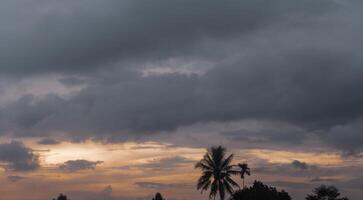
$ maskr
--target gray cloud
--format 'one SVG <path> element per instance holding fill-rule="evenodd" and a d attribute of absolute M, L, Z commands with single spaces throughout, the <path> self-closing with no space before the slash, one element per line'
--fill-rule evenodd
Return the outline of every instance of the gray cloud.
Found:
<path fill-rule="evenodd" d="M 61 82 L 65 85 L 83 84 L 85 88 L 68 98 L 63 98 L 53 94 L 41 98 L 34 95 L 27 95 L 0 108 L 0 129 L 2 133 L 17 136 L 51 136 L 60 132 L 76 141 L 88 138 L 99 140 L 118 141 L 150 136 L 150 132 L 171 132 L 182 126 L 211 122 L 227 122 L 246 119 L 281 121 L 302 128 L 291 133 L 286 129 L 279 138 L 278 130 L 269 135 L 268 130 L 249 134 L 249 138 L 275 143 L 282 141 L 298 144 L 309 134 L 313 133 L 325 143 L 346 151 L 359 152 L 362 147 L 358 142 L 361 134 L 348 128 L 338 130 L 338 126 L 349 126 L 353 121 L 361 118 L 363 113 L 361 89 L 363 72 L 360 42 L 363 28 L 360 22 L 362 3 L 353 0 L 343 4 L 336 1 L 314 0 L 303 2 L 281 0 L 273 2 L 261 0 L 226 3 L 197 1 L 177 2 L 158 1 L 151 3 L 134 1 L 91 3 L 81 9 L 80 1 L 60 5 L 54 1 L 40 3 L 34 0 L 33 4 L 25 4 L 24 11 L 18 18 L 27 17 L 28 27 L 17 20 L 18 26 L 5 26 L 25 29 L 18 32 L 17 43 L 32 46 L 31 53 L 26 47 L 19 51 L 14 46 L 11 34 L 7 34 L 7 52 L 3 54 L 5 66 L 0 69 L 5 73 L 70 73 Z M 202 75 L 174 73 L 162 73 L 145 77 L 141 70 L 175 59 L 179 61 L 173 69 L 180 65 L 212 63 Z M 350 131 L 349 138 L 339 140 L 344 131 Z M 19 3 L 6 2 L 11 6 L 17 7 Z M 38 46 L 25 42 L 32 39 Z M 103 6 L 105 12 L 99 11 L 98 6 Z M 199 69 L 206 66 L 192 66 Z M 129 12 L 119 12 L 124 8 Z M 25 70 L 24 63 L 30 65 Z M 5 16 L 12 12 L 3 12 Z M 9 28 L 4 32 L 13 30 Z"/>
<path fill-rule="evenodd" d="M 292 166 L 298 169 L 305 170 L 309 168 L 307 167 L 309 167 L 307 163 L 299 161 L 300 160 L 295 160 L 291 163 L 292 165 Z"/>
<path fill-rule="evenodd" d="M 307 131 L 299 127 L 290 125 L 292 124 L 278 122 L 274 123 L 268 122 L 270 123 L 259 123 L 259 127 L 252 129 L 247 127 L 242 129 L 231 131 L 224 131 L 219 134 L 225 137 L 232 142 L 233 141 L 240 141 L 240 142 L 244 141 L 255 146 L 262 145 L 267 145 L 271 143 L 283 145 L 284 144 L 289 144 L 298 145 L 304 142 L 304 139 L 306 139 Z"/>
<path fill-rule="evenodd" d="M 352 122 L 342 125 L 337 125 L 331 128 L 329 132 L 325 136 L 324 134 L 324 139 L 325 139 L 330 142 L 332 146 L 337 147 L 338 147 L 345 150 L 345 154 L 346 153 L 349 155 L 357 155 L 363 148 L 361 141 L 363 141 L 363 135 L 361 131 L 363 127 L 363 122 L 361 118 L 360 119 L 352 121 Z"/>
<path fill-rule="evenodd" d="M 292 177 L 307 178 L 306 182 L 325 182 L 338 183 L 345 180 L 339 177 L 347 177 L 354 176 L 362 170 L 362 166 L 353 166 L 356 160 L 352 161 L 345 161 L 347 166 L 334 166 L 314 165 L 299 161 L 298 162 L 294 162 L 287 164 L 278 164 L 266 162 L 262 162 L 257 166 L 255 167 L 253 171 L 258 174 L 263 175 L 267 175 L 282 176 L 284 175 Z M 295 165 L 291 164 L 295 163 Z"/>
<path fill-rule="evenodd" d="M 359 176 L 357 177 L 347 181 L 342 182 L 338 185 L 340 185 L 345 188 L 349 188 L 361 190 L 363 183 L 363 177 Z"/>
<path fill-rule="evenodd" d="M 40 167 L 38 155 L 34 153 L 32 149 L 25 147 L 22 143 L 13 141 L 14 142 L 0 144 L 0 162 L 6 163 L 5 164 L 5 170 L 20 171 L 28 171 L 37 169 Z"/>
<path fill-rule="evenodd" d="M 60 141 L 50 138 L 44 138 L 42 139 L 37 142 L 38 144 L 47 145 L 51 145 L 60 144 Z"/>
<path fill-rule="evenodd" d="M 135 2 L 131 0 L 123 1 L 106 0 L 101 2 L 95 1 L 89 2 L 85 8 L 82 0 L 60 3 L 56 1 L 47 1 L 33 0 L 28 3 L 8 1 L 2 2 L 1 17 L 2 30 L 0 35 L 3 40 L 1 57 L 2 63 L 1 72 L 10 73 L 69 72 L 88 70 L 93 67 L 100 66 L 120 60 L 131 59 L 137 60 L 141 55 L 145 58 L 160 58 L 186 54 L 193 55 L 198 51 L 193 51 L 195 43 L 199 43 L 201 38 L 224 38 L 251 32 L 251 31 L 270 24 L 288 20 L 291 16 L 301 19 L 330 10 L 334 5 L 331 1 L 323 0 L 317 1 L 309 0 L 302 4 L 297 1 L 293 3 L 287 0 L 280 0 L 273 2 L 266 0 L 235 1 L 226 3 L 215 0 L 211 1 L 196 1 L 188 0 L 171 2 L 163 0 L 157 0 L 152 2 L 145 0 Z"/>
<path fill-rule="evenodd" d="M 8 181 L 13 182 L 17 182 L 23 179 L 25 179 L 25 177 L 12 175 L 7 177 Z"/>
<path fill-rule="evenodd" d="M 98 165 L 104 162 L 102 161 L 97 161 L 79 160 L 71 160 L 67 161 L 63 164 L 59 166 L 59 169 L 71 172 L 74 172 L 82 170 L 94 170 L 96 167 Z"/>
<path fill-rule="evenodd" d="M 328 178 L 324 177 L 326 178 L 318 177 L 316 177 L 312 179 L 309 181 L 314 182 L 338 182 L 342 180 L 335 178 Z"/>
<path fill-rule="evenodd" d="M 176 168 L 186 164 L 188 164 L 192 165 L 195 161 L 191 160 L 181 156 L 177 156 L 173 157 L 169 157 L 151 161 L 145 164 L 140 165 L 136 166 L 139 167 L 143 169 L 143 170 L 162 171 L 175 170 Z"/>

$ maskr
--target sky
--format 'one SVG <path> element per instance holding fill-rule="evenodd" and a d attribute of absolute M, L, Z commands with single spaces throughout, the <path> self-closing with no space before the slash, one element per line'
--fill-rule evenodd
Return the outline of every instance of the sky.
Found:
<path fill-rule="evenodd" d="M 148 199 L 159 190 L 169 200 L 208 199 L 207 195 L 196 190 L 196 182 L 200 173 L 194 166 L 209 146 L 222 145 L 235 155 L 235 162 L 248 162 L 253 175 L 245 181 L 250 185 L 255 179 L 289 192 L 294 199 L 301 200 L 316 187 L 322 184 L 335 185 L 352 200 L 359 200 L 363 194 L 363 103 L 363 2 L 359 0 L 207 0 L 29 0 L 25 1 L 1 0 L 0 5 L 0 186 L 1 200 L 48 200 L 63 192 L 74 200 L 139 200 Z"/>

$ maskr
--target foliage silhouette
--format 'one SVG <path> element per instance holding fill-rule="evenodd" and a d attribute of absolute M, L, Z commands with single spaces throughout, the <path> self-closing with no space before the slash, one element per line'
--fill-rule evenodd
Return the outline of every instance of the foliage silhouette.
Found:
<path fill-rule="evenodd" d="M 160 193 L 158 191 L 153 199 L 154 200 L 164 200 L 164 199 Z"/>
<path fill-rule="evenodd" d="M 241 190 L 239 190 L 232 194 L 231 198 L 229 199 L 234 200 L 291 200 L 291 198 L 288 193 L 283 190 L 281 191 L 277 191 L 276 188 L 268 186 L 259 181 L 255 181 L 251 187 L 245 187 Z"/>
<path fill-rule="evenodd" d="M 53 200 L 69 200 L 71 200 L 67 198 L 67 196 L 61 193 L 62 194 L 58 194 L 60 195 L 56 198 L 58 199 L 53 198 Z"/>
<path fill-rule="evenodd" d="M 238 166 L 240 169 L 240 176 L 243 181 L 243 189 L 245 186 L 245 175 L 251 176 L 249 175 L 251 175 L 250 168 L 249 168 L 247 163 L 239 163 Z"/>
<path fill-rule="evenodd" d="M 348 198 L 347 197 L 343 197 L 339 198 L 340 194 L 337 188 L 333 186 L 331 186 L 321 185 L 313 190 L 313 194 L 308 195 L 306 198 L 306 200 L 348 200 Z"/>
<path fill-rule="evenodd" d="M 215 198 L 219 192 L 220 200 L 224 200 L 226 192 L 232 195 L 233 191 L 233 187 L 239 187 L 239 185 L 233 180 L 231 176 L 239 174 L 239 171 L 233 170 L 233 165 L 231 164 L 233 159 L 233 154 L 226 156 L 226 149 L 221 146 L 216 146 L 218 147 L 213 147 L 209 148 L 203 158 L 195 165 L 195 168 L 201 169 L 203 175 L 199 179 L 197 183 L 197 189 L 202 191 L 210 189 L 209 198 Z"/>

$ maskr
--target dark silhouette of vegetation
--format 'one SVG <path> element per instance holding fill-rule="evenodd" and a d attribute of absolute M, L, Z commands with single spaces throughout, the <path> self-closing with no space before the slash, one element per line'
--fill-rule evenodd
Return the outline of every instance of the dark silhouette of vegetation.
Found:
<path fill-rule="evenodd" d="M 164 199 L 160 193 L 158 191 L 153 199 L 154 200 L 164 200 Z"/>
<path fill-rule="evenodd" d="M 343 197 L 339 198 L 340 194 L 337 188 L 333 186 L 331 186 L 321 185 L 313 190 L 313 194 L 308 195 L 306 198 L 306 200 L 348 200 L 348 198 L 347 197 Z"/>
<path fill-rule="evenodd" d="M 281 191 L 277 191 L 276 188 L 268 186 L 259 181 L 255 181 L 252 187 L 244 187 L 243 189 L 239 190 L 232 194 L 231 199 L 232 200 L 291 200 L 291 198 L 288 193 L 283 190 Z"/>
<path fill-rule="evenodd" d="M 249 168 L 247 163 L 242 163 L 244 164 L 239 163 L 238 165 L 240 169 L 240 176 L 243 181 L 243 189 L 245 186 L 245 175 L 246 175 L 250 176 L 251 175 L 250 168 Z"/>
<path fill-rule="evenodd" d="M 58 194 L 60 195 L 55 199 L 54 197 L 53 200 L 69 200 L 66 195 L 65 195 L 61 193 L 62 194 Z"/>
<path fill-rule="evenodd" d="M 195 165 L 195 168 L 201 169 L 203 175 L 199 179 L 197 183 L 197 189 L 202 192 L 208 190 L 210 187 L 210 192 L 209 197 L 215 199 L 218 193 L 221 200 L 224 200 L 226 193 L 232 194 L 234 190 L 234 186 L 239 188 L 239 185 L 232 179 L 232 175 L 237 175 L 241 173 L 240 171 L 232 169 L 236 166 L 231 164 L 233 159 L 233 154 L 226 156 L 226 149 L 221 146 L 216 146 L 218 147 L 213 147 L 209 148 L 203 158 Z"/>

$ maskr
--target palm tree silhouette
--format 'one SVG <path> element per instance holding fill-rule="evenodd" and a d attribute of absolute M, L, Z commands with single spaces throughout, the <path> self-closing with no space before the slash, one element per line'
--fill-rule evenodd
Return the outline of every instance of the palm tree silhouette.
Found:
<path fill-rule="evenodd" d="M 224 200 L 226 191 L 230 194 L 234 193 L 233 192 L 233 187 L 239 187 L 237 183 L 230 177 L 239 173 L 233 169 L 233 165 L 231 163 L 233 159 L 233 153 L 226 157 L 226 149 L 221 146 L 216 146 L 218 147 L 213 147 L 209 148 L 203 158 L 195 165 L 195 168 L 201 169 L 203 175 L 199 179 L 197 183 L 197 189 L 202 191 L 210 189 L 210 193 L 209 198 L 215 198 L 218 192 L 219 193 L 220 199 Z"/>
<path fill-rule="evenodd" d="M 250 168 L 249 168 L 247 163 L 239 163 L 238 166 L 240 169 L 240 176 L 243 181 L 243 189 L 245 186 L 245 175 L 246 175 L 250 176 L 251 175 Z"/>

